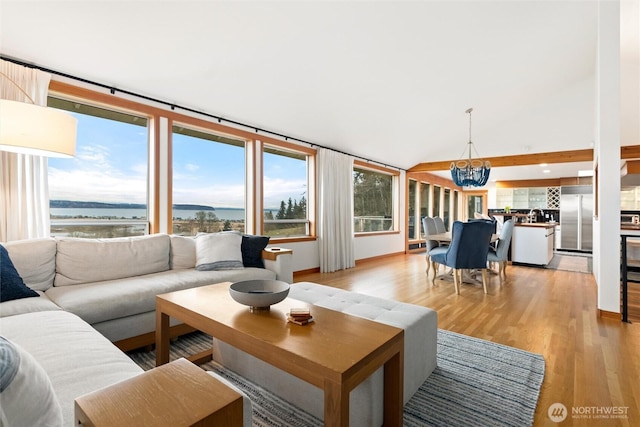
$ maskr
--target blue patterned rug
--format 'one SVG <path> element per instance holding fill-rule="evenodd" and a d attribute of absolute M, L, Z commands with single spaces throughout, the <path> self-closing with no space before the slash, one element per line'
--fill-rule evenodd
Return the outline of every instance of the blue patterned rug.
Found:
<path fill-rule="evenodd" d="M 545 362 L 541 355 L 443 330 L 438 330 L 438 367 L 404 407 L 404 426 L 523 426 L 532 425 L 545 369 Z M 323 426 L 322 421 L 294 407 L 266 390 L 247 381 L 213 361 L 201 366 L 207 370 L 215 371 L 235 384 L 249 396 L 253 405 L 253 427 L 272 426 Z M 209 337 L 201 333 L 195 333 L 180 338 L 171 345 L 171 360 L 206 350 L 211 345 Z M 155 367 L 155 352 L 132 352 L 128 355 L 145 370 Z"/>

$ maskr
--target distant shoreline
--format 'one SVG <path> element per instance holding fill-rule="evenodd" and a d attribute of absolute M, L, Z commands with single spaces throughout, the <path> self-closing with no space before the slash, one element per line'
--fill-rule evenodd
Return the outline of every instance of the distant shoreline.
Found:
<path fill-rule="evenodd" d="M 50 200 L 50 208 L 59 209 L 143 209 L 147 209 L 147 204 L 123 203 L 115 203 L 93 202 L 78 201 L 56 200 Z M 173 209 L 180 210 L 214 211 L 216 210 L 215 208 L 207 205 L 183 204 L 172 204 Z M 226 209 L 242 209 L 240 208 L 223 208 Z"/>

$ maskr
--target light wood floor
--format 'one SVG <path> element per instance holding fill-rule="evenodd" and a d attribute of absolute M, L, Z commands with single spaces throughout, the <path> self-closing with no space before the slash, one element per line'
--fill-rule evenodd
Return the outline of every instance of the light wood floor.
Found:
<path fill-rule="evenodd" d="M 294 282 L 310 281 L 362 293 L 425 306 L 437 311 L 440 328 L 511 346 L 543 355 L 546 362 L 546 372 L 535 417 L 535 425 L 557 426 L 546 416 L 549 405 L 558 402 L 568 407 L 569 417 L 560 425 L 591 426 L 640 426 L 640 324 L 626 324 L 616 320 L 597 317 L 596 286 L 593 276 L 589 274 L 516 266 L 508 266 L 509 280 L 501 287 L 497 276 L 492 276 L 487 295 L 483 295 L 482 286 L 463 284 L 460 295 L 455 294 L 452 282 L 437 280 L 434 288 L 430 278 L 426 279 L 424 254 L 408 254 L 359 263 L 355 268 L 333 273 L 296 274 Z M 612 407 L 628 407 L 627 419 L 572 419 L 572 408 L 585 412 L 588 407 Z"/>

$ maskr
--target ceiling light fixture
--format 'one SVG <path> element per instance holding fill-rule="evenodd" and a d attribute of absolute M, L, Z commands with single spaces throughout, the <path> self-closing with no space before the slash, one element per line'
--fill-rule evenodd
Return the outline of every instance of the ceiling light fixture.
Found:
<path fill-rule="evenodd" d="M 4 73 L 0 73 L 0 75 L 16 86 L 31 103 L 4 99 L 0 99 L 0 150 L 25 154 L 53 157 L 73 157 L 75 153 L 77 126 L 77 120 L 71 115 L 56 109 L 38 105 L 34 101 L 17 83 Z"/>
<path fill-rule="evenodd" d="M 466 187 L 479 187 L 484 186 L 487 182 L 490 174 L 491 166 L 490 162 L 480 159 L 472 159 L 472 149 L 478 154 L 473 145 L 471 138 L 471 113 L 474 109 L 470 108 L 466 112 L 469 116 L 469 131 L 468 156 L 468 160 L 460 160 L 451 163 L 450 168 L 452 179 L 457 186 Z"/>

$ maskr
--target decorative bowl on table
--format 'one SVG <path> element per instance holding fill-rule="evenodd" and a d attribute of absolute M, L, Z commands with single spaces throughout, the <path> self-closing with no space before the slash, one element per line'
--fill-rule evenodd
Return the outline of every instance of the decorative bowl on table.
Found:
<path fill-rule="evenodd" d="M 258 279 L 256 280 L 248 280 L 236 282 L 229 287 L 229 292 L 232 298 L 238 303 L 249 306 L 251 311 L 262 310 L 269 310 L 271 305 L 278 303 L 285 299 L 289 293 L 290 285 L 286 282 L 275 280 L 268 280 Z"/>

